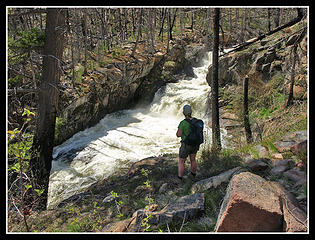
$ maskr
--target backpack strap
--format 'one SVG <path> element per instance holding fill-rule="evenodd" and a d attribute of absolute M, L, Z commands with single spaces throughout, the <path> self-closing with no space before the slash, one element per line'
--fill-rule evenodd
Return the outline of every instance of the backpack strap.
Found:
<path fill-rule="evenodd" d="M 194 124 L 192 123 L 196 122 L 197 119 L 196 118 L 192 118 L 191 120 L 186 118 L 183 120 L 185 120 L 190 124 Z"/>

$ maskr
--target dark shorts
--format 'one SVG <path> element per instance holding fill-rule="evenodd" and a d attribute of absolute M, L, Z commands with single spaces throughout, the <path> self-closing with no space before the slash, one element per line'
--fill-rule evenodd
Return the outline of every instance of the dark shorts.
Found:
<path fill-rule="evenodd" d="M 179 150 L 179 157 L 185 159 L 189 156 L 188 155 L 192 154 L 196 154 L 199 149 L 199 145 L 195 146 L 191 146 L 186 144 L 182 142 Z"/>

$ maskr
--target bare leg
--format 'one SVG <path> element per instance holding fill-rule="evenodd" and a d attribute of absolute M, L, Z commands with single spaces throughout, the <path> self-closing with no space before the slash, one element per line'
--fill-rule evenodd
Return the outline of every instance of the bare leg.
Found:
<path fill-rule="evenodd" d="M 189 155 L 190 159 L 191 167 L 191 172 L 195 174 L 197 170 L 196 155 L 197 154 L 191 154 Z"/>
<path fill-rule="evenodd" d="M 179 177 L 183 177 L 185 168 L 185 159 L 181 158 L 179 158 L 178 161 L 178 175 Z"/>

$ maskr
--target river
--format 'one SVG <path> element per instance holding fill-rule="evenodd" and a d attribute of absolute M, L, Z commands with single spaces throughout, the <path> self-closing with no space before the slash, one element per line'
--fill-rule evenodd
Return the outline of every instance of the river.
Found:
<path fill-rule="evenodd" d="M 183 119 L 182 109 L 185 104 L 191 104 L 194 117 L 201 118 L 205 123 L 206 141 L 211 142 L 211 130 L 208 126 L 207 105 L 207 100 L 210 88 L 206 81 L 206 77 L 207 71 L 212 59 L 211 52 L 208 52 L 202 61 L 202 66 L 193 69 L 196 77 L 191 79 L 183 79 L 175 83 L 169 83 L 157 91 L 153 100 L 149 106 L 119 111 L 111 114 L 107 114 L 99 123 L 92 127 L 77 133 L 72 137 L 60 145 L 54 148 L 48 195 L 48 208 L 52 208 L 62 201 L 73 195 L 84 191 L 93 184 L 98 181 L 108 177 L 116 171 L 120 165 L 130 166 L 133 163 L 142 159 L 153 156 L 159 156 L 168 153 L 177 153 L 180 143 L 180 139 L 176 137 L 176 133 L 179 122 Z M 221 137 L 223 147 L 224 145 L 224 137 Z"/>

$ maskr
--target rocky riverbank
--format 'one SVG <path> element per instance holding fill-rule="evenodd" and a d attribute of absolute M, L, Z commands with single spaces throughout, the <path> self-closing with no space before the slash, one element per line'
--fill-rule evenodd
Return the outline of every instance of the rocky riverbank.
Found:
<path fill-rule="evenodd" d="M 133 58 L 126 54 L 113 62 L 103 67 L 98 67 L 86 76 L 81 76 L 80 83 L 84 86 L 77 97 L 70 102 L 60 113 L 57 120 L 55 141 L 57 145 L 66 140 L 78 132 L 94 125 L 102 119 L 107 114 L 120 110 L 130 108 L 138 104 L 149 104 L 153 99 L 154 95 L 159 88 L 167 83 L 176 81 L 182 76 L 193 77 L 192 67 L 198 65 L 205 53 L 205 47 L 201 44 L 190 44 L 183 42 L 184 44 L 174 42 L 171 51 L 167 53 L 162 50 L 157 50 L 156 54 L 149 54 L 144 52 L 138 51 Z M 69 102 L 66 97 L 70 94 L 72 96 L 77 94 L 68 92 L 61 96 L 64 102 Z M 132 49 L 127 47 L 127 53 Z"/>
<path fill-rule="evenodd" d="M 198 173 L 195 179 L 189 176 L 189 164 L 185 163 L 187 175 L 182 183 L 177 180 L 177 156 L 152 157 L 135 163 L 129 169 L 121 168 L 116 175 L 94 185 L 87 192 L 76 195 L 64 201 L 55 209 L 33 214 L 27 218 L 32 231 L 58 231 L 62 232 L 67 231 L 134 232 L 148 231 L 179 232 L 219 231 L 250 232 L 254 231 L 267 232 L 279 231 L 290 232 L 307 231 L 307 170 L 300 156 L 306 155 L 307 132 L 293 132 L 276 143 L 280 151 L 276 154 L 267 153 L 272 157 L 255 158 L 249 155 L 243 159 L 236 155 L 224 154 L 220 156 L 203 155 L 198 161 Z M 280 147 L 288 143 L 288 138 L 292 139 L 290 147 L 285 149 Z M 17 226 L 10 224 L 16 227 L 9 231 L 19 231 Z M 283 158 L 291 153 L 291 158 Z M 12 214 L 10 221 L 14 220 Z"/>

